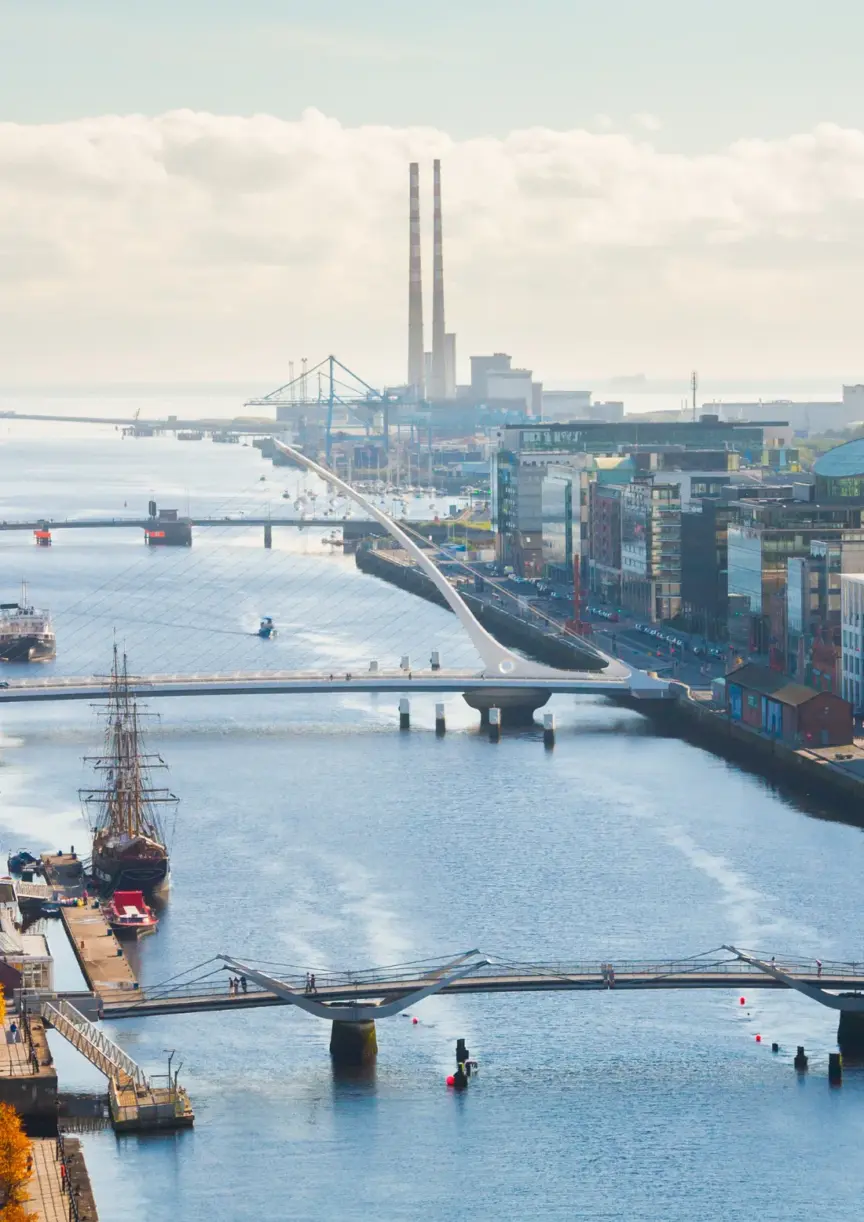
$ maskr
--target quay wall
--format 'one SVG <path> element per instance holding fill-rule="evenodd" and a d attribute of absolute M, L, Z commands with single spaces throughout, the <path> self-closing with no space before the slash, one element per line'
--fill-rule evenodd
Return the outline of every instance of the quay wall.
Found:
<path fill-rule="evenodd" d="M 662 702 L 645 703 L 640 710 L 650 717 L 659 719 L 669 731 L 749 769 L 776 783 L 790 786 L 811 796 L 843 803 L 843 822 L 864 827 L 864 779 L 806 750 L 800 750 L 751 730 L 729 719 L 726 714 L 692 698 L 682 684 L 677 690 L 678 700 Z"/>
<path fill-rule="evenodd" d="M 602 671 L 604 663 L 590 650 L 579 645 L 577 637 L 572 640 L 553 636 L 502 609 L 493 606 L 471 593 L 460 590 L 461 595 L 481 624 L 502 644 L 520 650 L 538 662 L 563 669 Z M 355 554 L 356 565 L 362 571 L 378 577 L 431 602 L 450 610 L 443 596 L 420 568 L 397 559 L 385 551 L 362 549 Z"/>

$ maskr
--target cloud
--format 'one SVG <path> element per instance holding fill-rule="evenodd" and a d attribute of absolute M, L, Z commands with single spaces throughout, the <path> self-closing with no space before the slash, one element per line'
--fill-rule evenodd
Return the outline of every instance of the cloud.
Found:
<path fill-rule="evenodd" d="M 856 321 L 864 252 L 864 132 L 825 124 L 781 140 L 743 140 L 710 155 L 684 155 L 655 149 L 648 137 L 606 131 L 529 129 L 459 141 L 431 128 L 349 127 L 312 109 L 296 121 L 176 111 L 155 117 L 107 116 L 54 125 L 0 125 L 0 352 L 6 380 L 283 377 L 289 360 L 333 351 L 374 381 L 403 376 L 407 279 L 407 161 L 423 162 L 424 224 L 431 219 L 431 158 L 443 158 L 448 324 L 460 333 L 460 358 L 491 346 L 505 348 L 547 378 L 640 367 L 659 374 L 698 361 L 717 372 L 794 373 L 854 368 L 860 346 Z M 428 280 L 432 247 L 424 246 Z"/>

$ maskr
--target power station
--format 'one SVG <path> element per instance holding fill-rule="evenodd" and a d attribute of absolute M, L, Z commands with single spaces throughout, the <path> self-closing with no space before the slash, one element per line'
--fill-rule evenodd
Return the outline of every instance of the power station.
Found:
<path fill-rule="evenodd" d="M 420 194 L 420 163 L 412 162 L 409 168 L 409 323 L 408 346 L 408 386 L 415 401 L 428 400 L 438 402 L 456 398 L 456 335 L 446 332 L 445 317 L 443 256 L 443 231 L 440 159 L 433 162 L 433 288 L 432 311 L 432 350 L 427 352 L 424 345 Z"/>

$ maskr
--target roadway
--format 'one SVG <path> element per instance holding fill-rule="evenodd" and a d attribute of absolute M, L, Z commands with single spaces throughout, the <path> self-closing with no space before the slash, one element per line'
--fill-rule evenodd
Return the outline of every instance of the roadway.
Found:
<path fill-rule="evenodd" d="M 515 678 L 474 671 L 432 670 L 400 672 L 275 672 L 149 676 L 133 677 L 129 686 L 137 697 L 152 698 L 209 695 L 272 694 L 320 694 L 350 692 L 390 692 L 394 694 L 429 693 L 463 693 L 487 687 L 496 691 L 530 692 L 543 691 L 554 694 L 601 695 L 631 695 L 631 677 L 626 672 L 605 679 L 602 672 L 562 672 Z M 100 676 L 12 680 L 0 689 L 0 704 L 106 698 L 110 691 L 109 679 Z M 632 694 L 660 698 L 668 697 L 667 689 L 652 689 Z"/>

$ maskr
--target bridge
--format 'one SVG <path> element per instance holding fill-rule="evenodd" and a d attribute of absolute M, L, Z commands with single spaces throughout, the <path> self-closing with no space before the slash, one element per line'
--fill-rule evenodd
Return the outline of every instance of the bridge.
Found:
<path fill-rule="evenodd" d="M 520 696 L 531 697 L 535 694 L 614 695 L 628 696 L 639 694 L 626 675 L 605 676 L 603 672 L 561 672 L 561 677 L 501 678 L 471 671 L 427 670 L 400 670 L 333 674 L 272 671 L 221 674 L 140 676 L 132 679 L 129 686 L 136 696 L 151 698 L 194 696 L 329 694 L 351 692 L 400 694 L 404 693 L 461 694 L 491 690 L 503 701 L 509 696 L 518 702 Z M 102 699 L 110 693 L 106 677 L 84 676 L 13 680 L 0 689 L 0 704 Z"/>
<path fill-rule="evenodd" d="M 221 954 L 170 981 L 103 998 L 104 1018 L 124 1018 L 293 1005 L 315 1017 L 347 1021 L 363 1021 L 398 1015 L 432 995 L 465 996 L 475 994 L 622 992 L 669 990 L 790 990 L 802 992 L 829 1008 L 864 1013 L 864 962 L 819 962 L 815 960 L 762 958 L 729 945 L 683 959 L 603 962 L 518 962 L 468 951 L 441 961 L 431 960 L 353 971 L 316 970 L 314 994 L 307 988 L 308 973 L 295 968 L 276 974 L 264 965 Z M 230 993 L 226 971 L 247 977 L 247 992 Z M 837 998 L 835 990 L 862 994 L 857 997 Z"/>
<path fill-rule="evenodd" d="M 117 989 L 101 998 L 102 1018 L 117 1019 L 252 1009 L 289 1005 L 332 1024 L 330 1049 L 336 1061 L 346 1064 L 365 1063 L 377 1054 L 376 1021 L 408 1012 L 428 997 L 485 994 L 641 992 L 664 990 L 725 990 L 743 994 L 757 990 L 793 990 L 840 1014 L 838 1041 L 844 1050 L 864 1054 L 864 962 L 823 962 L 761 956 L 729 945 L 683 959 L 606 962 L 511 962 L 470 950 L 442 961 L 422 961 L 356 971 L 273 971 L 276 965 L 248 962 L 223 953 L 164 983 L 132 991 Z M 225 972 L 237 973 L 240 988 L 226 980 Z"/>
<path fill-rule="evenodd" d="M 134 690 L 150 697 L 207 695 L 332 693 L 346 690 L 369 692 L 461 692 L 470 704 L 484 712 L 498 707 L 503 720 L 525 720 L 554 693 L 660 699 L 670 696 L 669 683 L 588 646 L 603 668 L 595 671 L 564 670 L 532 661 L 505 647 L 482 626 L 458 591 L 408 531 L 361 492 L 299 451 L 274 438 L 273 445 L 293 460 L 294 464 L 315 474 L 359 507 L 367 518 L 389 533 L 426 575 L 460 622 L 483 665 L 479 671 L 401 670 L 387 673 L 379 670 L 376 663 L 362 674 L 347 671 L 341 666 L 316 672 L 283 671 L 149 675 L 134 679 Z M 107 679 L 96 677 L 52 677 L 15 679 L 0 689 L 0 703 L 94 699 L 107 694 Z"/>

